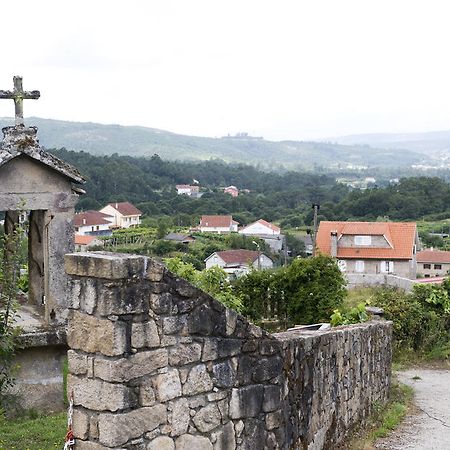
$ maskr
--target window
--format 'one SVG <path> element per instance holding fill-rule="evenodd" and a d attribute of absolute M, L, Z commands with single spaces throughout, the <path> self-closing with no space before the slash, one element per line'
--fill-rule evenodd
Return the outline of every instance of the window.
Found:
<path fill-rule="evenodd" d="M 434 264 L 434 269 L 438 270 L 442 270 L 442 265 L 440 264 Z"/>
<path fill-rule="evenodd" d="M 354 244 L 358 246 L 370 246 L 371 244 L 371 236 L 361 235 L 363 236 L 355 236 L 354 239 Z"/>
<path fill-rule="evenodd" d="M 355 272 L 360 272 L 358 273 L 364 272 L 364 261 L 359 260 L 355 262 Z"/>
<path fill-rule="evenodd" d="M 382 273 L 392 273 L 394 269 L 394 263 L 391 261 L 382 261 L 380 267 L 381 274 Z"/>
<path fill-rule="evenodd" d="M 431 269 L 431 264 L 423 264 L 423 268 L 426 269 Z"/>

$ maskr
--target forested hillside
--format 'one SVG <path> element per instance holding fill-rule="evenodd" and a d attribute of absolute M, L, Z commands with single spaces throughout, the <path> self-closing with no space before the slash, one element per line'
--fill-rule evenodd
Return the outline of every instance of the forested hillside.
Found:
<path fill-rule="evenodd" d="M 39 138 L 42 145 L 47 148 L 65 148 L 77 151 L 85 151 L 98 155 L 109 155 L 114 154 L 150 157 L 157 152 L 163 159 L 183 161 L 218 159 L 228 162 L 240 162 L 260 165 L 271 170 L 283 168 L 308 170 L 320 168 L 327 169 L 338 169 L 357 166 L 372 167 L 409 167 L 422 161 L 425 157 L 409 150 L 397 150 L 370 148 L 359 145 L 343 145 L 332 143 L 287 141 L 275 142 L 252 138 L 244 135 L 237 137 L 211 138 L 181 135 L 151 128 L 59 121 L 32 117 L 27 119 L 25 123 L 39 127 Z M 0 126 L 13 125 L 13 119 L 0 118 Z"/>
<path fill-rule="evenodd" d="M 393 220 L 417 220 L 424 217 L 442 219 L 450 217 L 450 184 L 439 178 L 418 177 L 401 179 L 400 183 L 384 188 L 375 188 L 364 191 L 354 190 L 336 182 L 332 176 L 297 172 L 278 173 L 261 171 L 252 166 L 240 164 L 228 165 L 222 162 L 212 161 L 183 163 L 163 160 L 156 155 L 150 158 L 135 158 L 127 156 L 97 156 L 63 150 L 51 151 L 57 156 L 78 168 L 88 180 L 84 187 L 87 192 L 79 202 L 79 209 L 96 209 L 108 202 L 129 200 L 134 203 L 146 214 L 151 217 L 172 216 L 178 224 L 193 225 L 201 214 L 231 214 L 242 223 L 248 223 L 261 217 L 288 226 L 310 225 L 312 221 L 311 202 L 321 203 L 320 218 L 330 220 L 375 220 L 383 217 Z M 175 184 L 189 183 L 197 179 L 205 193 L 200 200 L 176 194 Z M 223 193 L 220 188 L 231 184 L 250 191 L 235 198 Z"/>

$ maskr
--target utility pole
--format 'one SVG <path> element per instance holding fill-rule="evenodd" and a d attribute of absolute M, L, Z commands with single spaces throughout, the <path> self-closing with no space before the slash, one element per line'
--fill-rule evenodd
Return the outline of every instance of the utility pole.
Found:
<path fill-rule="evenodd" d="M 316 203 L 312 203 L 312 207 L 314 211 L 313 233 L 312 239 L 313 241 L 313 250 L 312 257 L 316 256 L 316 240 L 318 228 L 318 223 L 317 225 L 318 219 L 318 212 L 320 208 L 320 204 Z"/>

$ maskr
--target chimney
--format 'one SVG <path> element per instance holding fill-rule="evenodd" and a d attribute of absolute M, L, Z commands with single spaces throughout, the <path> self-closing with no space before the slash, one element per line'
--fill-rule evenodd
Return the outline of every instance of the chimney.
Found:
<path fill-rule="evenodd" d="M 82 220 L 83 225 L 87 224 L 86 223 L 86 219 L 84 217 Z"/>
<path fill-rule="evenodd" d="M 338 240 L 337 235 L 337 231 L 331 231 L 331 237 L 330 235 L 331 242 L 330 253 L 333 258 L 337 258 Z"/>
<path fill-rule="evenodd" d="M 115 203 L 115 209 L 118 209 L 118 203 Z"/>

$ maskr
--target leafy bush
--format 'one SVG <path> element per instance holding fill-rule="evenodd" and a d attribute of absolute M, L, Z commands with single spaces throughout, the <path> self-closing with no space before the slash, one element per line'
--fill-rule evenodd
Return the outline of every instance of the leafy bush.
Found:
<path fill-rule="evenodd" d="M 348 311 L 342 312 L 338 309 L 334 310 L 333 314 L 331 316 L 331 325 L 334 326 L 345 325 L 363 322 L 367 321 L 369 317 L 368 313 L 366 311 L 366 303 L 362 302 L 356 306 L 349 309 Z"/>

